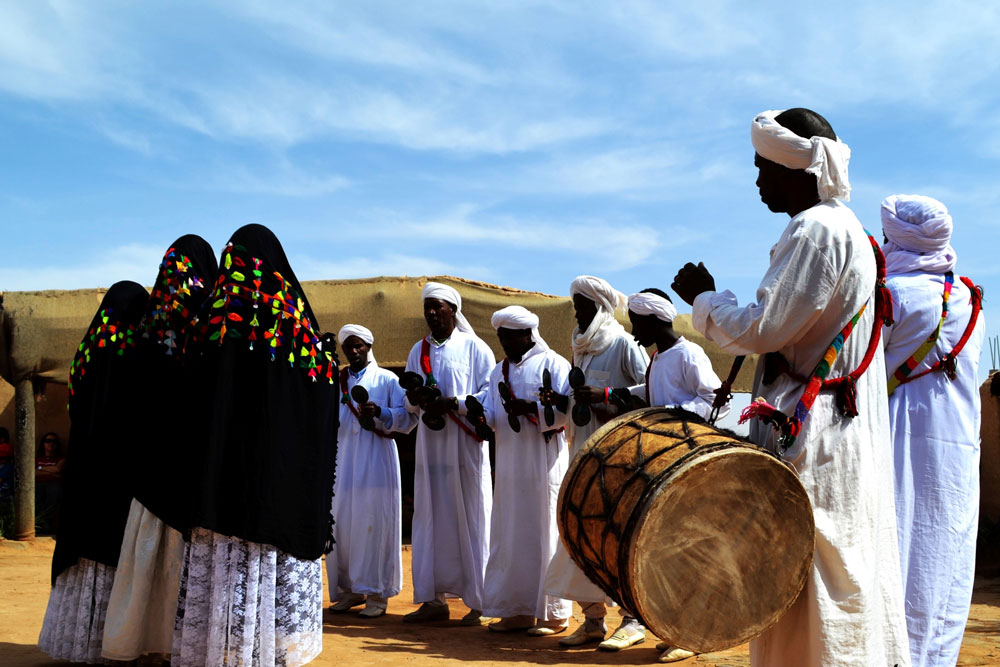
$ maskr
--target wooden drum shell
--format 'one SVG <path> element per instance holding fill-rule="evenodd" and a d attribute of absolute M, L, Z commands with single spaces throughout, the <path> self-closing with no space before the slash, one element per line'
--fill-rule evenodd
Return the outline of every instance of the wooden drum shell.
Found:
<path fill-rule="evenodd" d="M 612 420 L 593 433 L 571 462 L 560 491 L 557 514 L 561 539 L 570 556 L 591 580 L 632 613 L 657 636 L 675 646 L 703 653 L 735 646 L 756 637 L 776 622 L 800 594 L 812 563 L 815 530 L 810 502 L 794 471 L 769 452 L 711 426 L 691 414 L 663 408 L 645 408 Z"/>

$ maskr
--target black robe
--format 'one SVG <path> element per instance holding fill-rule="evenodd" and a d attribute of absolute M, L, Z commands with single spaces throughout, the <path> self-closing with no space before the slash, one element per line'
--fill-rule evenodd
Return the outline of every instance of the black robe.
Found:
<path fill-rule="evenodd" d="M 123 281 L 113 284 L 106 294 L 79 347 L 71 368 L 68 406 L 71 423 L 61 494 L 60 518 L 52 564 L 52 580 L 83 558 L 114 567 L 117 563 L 132 496 L 129 480 L 130 462 L 142 445 L 145 428 L 132 406 L 131 399 L 135 386 L 137 329 L 148 298 L 146 290 L 135 282 Z"/>
<path fill-rule="evenodd" d="M 191 435 L 196 453 L 190 460 L 191 526 L 271 546 L 302 560 L 316 560 L 333 545 L 331 508 L 338 420 L 335 365 L 319 347 L 319 325 L 275 235 L 261 225 L 246 225 L 235 232 L 223 252 L 215 290 L 203 312 L 198 332 L 188 344 L 188 354 L 202 382 L 198 403 L 202 422 Z"/>
<path fill-rule="evenodd" d="M 144 426 L 142 447 L 133 459 L 134 469 L 129 478 L 133 495 L 146 509 L 172 528 L 184 533 L 189 527 L 187 492 L 183 481 L 191 463 L 191 446 L 197 441 L 191 437 L 198 408 L 194 403 L 193 387 L 200 386 L 204 381 L 195 375 L 185 356 L 184 343 L 211 291 L 218 272 L 218 264 L 211 246 L 199 236 L 189 234 L 179 238 L 166 251 L 141 324 L 137 348 L 138 360 L 135 411 L 141 415 Z"/>

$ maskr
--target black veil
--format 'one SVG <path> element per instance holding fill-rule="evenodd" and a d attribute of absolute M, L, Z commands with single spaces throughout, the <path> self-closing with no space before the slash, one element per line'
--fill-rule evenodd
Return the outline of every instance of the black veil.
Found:
<path fill-rule="evenodd" d="M 60 519 L 52 566 L 52 580 L 83 558 L 116 567 L 132 496 L 128 479 L 131 469 L 128 462 L 139 448 L 145 428 L 130 399 L 135 385 L 136 351 L 138 328 L 148 297 L 146 290 L 136 282 L 122 281 L 111 286 L 105 295 L 72 362 L 68 388 L 71 425 L 61 492 Z"/>
<path fill-rule="evenodd" d="M 338 414 L 335 366 L 320 349 L 316 319 L 276 236 L 262 225 L 246 225 L 235 232 L 223 252 L 214 291 L 201 313 L 199 330 L 188 343 L 189 357 L 203 383 L 199 400 L 200 424 L 192 431 L 191 490 L 191 527 L 203 527 L 225 535 L 273 546 L 300 559 L 314 560 L 330 548 L 332 533 L 331 507 Z"/>

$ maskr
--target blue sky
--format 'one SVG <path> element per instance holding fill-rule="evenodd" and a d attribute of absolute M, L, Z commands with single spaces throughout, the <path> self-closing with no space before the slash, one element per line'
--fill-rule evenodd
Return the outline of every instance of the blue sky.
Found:
<path fill-rule="evenodd" d="M 959 270 L 985 286 L 988 310 L 999 290 L 1000 155 L 1000 4 L 976 2 L 920 3 L 769 3 L 766 12 L 744 2 L 343 2 L 0 2 L 0 290 L 78 288 L 134 279 L 149 285 L 166 245 L 182 233 L 199 233 L 219 248 L 239 225 L 256 221 L 275 229 L 301 279 L 444 273 L 562 295 L 581 272 L 602 275 L 625 292 L 666 285 L 685 260 L 704 260 L 722 285 L 750 299 L 786 217 L 769 213 L 757 196 L 748 124 L 758 110 L 806 106 L 825 114 L 851 150 L 852 208 L 876 232 L 880 198 L 898 192 L 929 194 L 946 202 L 955 219 Z M 998 317 L 987 327 L 991 336 L 1000 333 Z"/>

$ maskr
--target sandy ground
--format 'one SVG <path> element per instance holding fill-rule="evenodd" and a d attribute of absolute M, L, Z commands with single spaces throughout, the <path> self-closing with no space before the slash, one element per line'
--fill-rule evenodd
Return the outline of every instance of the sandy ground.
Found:
<path fill-rule="evenodd" d="M 456 623 L 466 610 L 460 602 L 452 601 L 451 621 L 430 626 L 403 625 L 401 616 L 413 610 L 409 577 L 410 551 L 404 550 L 404 592 L 390 602 L 388 615 L 367 622 L 354 614 L 339 615 L 324 614 L 324 652 L 312 665 L 375 664 L 405 664 L 415 666 L 432 662 L 474 662 L 488 664 L 654 664 L 658 656 L 654 639 L 618 653 L 599 652 L 592 647 L 562 650 L 557 644 L 558 637 L 534 638 L 524 634 L 504 635 L 490 632 L 485 628 L 463 628 Z M 58 665 L 35 646 L 42 621 L 49 591 L 49 568 L 54 543 L 51 538 L 41 538 L 34 543 L 0 542 L 0 666 Z M 1000 572 L 994 577 L 981 576 L 977 579 L 971 615 L 958 665 L 1000 665 Z M 749 665 L 747 646 L 743 646 L 725 651 L 702 655 L 676 665 L 709 665 L 732 667 Z M 575 606 L 571 629 L 583 620 L 579 607 Z M 617 625 L 619 618 L 612 612 L 608 625 Z"/>

